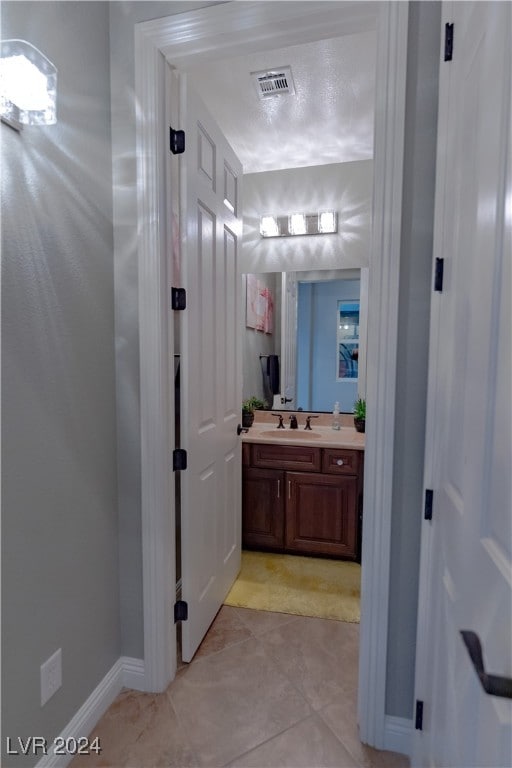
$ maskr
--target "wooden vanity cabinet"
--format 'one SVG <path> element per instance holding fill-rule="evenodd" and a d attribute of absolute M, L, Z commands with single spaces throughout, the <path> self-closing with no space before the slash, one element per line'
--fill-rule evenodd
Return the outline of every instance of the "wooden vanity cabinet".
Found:
<path fill-rule="evenodd" d="M 244 452 L 242 494 L 242 542 L 244 547 L 335 557 L 356 560 L 360 558 L 360 521 L 363 453 L 359 451 L 315 447 L 251 444 L 249 451 Z"/>

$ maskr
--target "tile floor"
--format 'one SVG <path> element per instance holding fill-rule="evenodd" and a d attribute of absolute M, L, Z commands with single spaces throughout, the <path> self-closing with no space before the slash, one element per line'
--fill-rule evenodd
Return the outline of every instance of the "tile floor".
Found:
<path fill-rule="evenodd" d="M 156 695 L 124 690 L 99 722 L 92 735 L 100 738 L 103 754 L 75 758 L 70 768 L 95 768 L 100 766 L 142 768 L 218 768 L 225 766 L 245 768 L 403 768 L 410 764 L 405 756 L 364 747 L 359 741 L 356 720 L 357 664 L 359 625 L 329 620 L 303 617 L 223 606 L 192 662 L 182 666 L 166 692 Z"/>

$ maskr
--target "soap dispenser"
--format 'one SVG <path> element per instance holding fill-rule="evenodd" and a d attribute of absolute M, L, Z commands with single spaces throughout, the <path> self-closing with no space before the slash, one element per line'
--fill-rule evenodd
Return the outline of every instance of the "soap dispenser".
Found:
<path fill-rule="evenodd" d="M 340 402 L 335 402 L 333 411 L 332 428 L 332 429 L 336 430 L 340 430 L 341 426 L 340 420 L 339 403 Z"/>

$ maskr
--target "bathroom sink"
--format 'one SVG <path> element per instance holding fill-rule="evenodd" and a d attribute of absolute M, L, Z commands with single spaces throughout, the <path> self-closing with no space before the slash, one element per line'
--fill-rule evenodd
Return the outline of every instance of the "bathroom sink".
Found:
<path fill-rule="evenodd" d="M 276 440 L 289 439 L 300 439 L 304 440 L 317 439 L 320 437 L 320 433 L 302 429 L 293 430 L 289 429 L 281 429 L 275 428 L 270 430 L 265 430 L 258 432 L 258 436 L 264 438 L 275 438 Z"/>

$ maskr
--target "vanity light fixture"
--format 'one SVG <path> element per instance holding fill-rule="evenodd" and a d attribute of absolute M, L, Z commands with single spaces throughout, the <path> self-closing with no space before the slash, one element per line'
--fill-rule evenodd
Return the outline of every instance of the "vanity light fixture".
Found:
<path fill-rule="evenodd" d="M 36 47 L 26 41 L 17 39 L 0 41 L 0 117 L 2 121 L 18 131 L 25 125 L 48 125 L 56 123 L 56 95 L 57 69 Z"/>
<path fill-rule="evenodd" d="M 305 235 L 332 234 L 337 233 L 338 225 L 338 220 L 336 211 L 323 211 L 316 213 L 293 213 L 288 215 L 278 216 L 266 214 L 260 217 L 260 233 L 263 238 Z"/>

